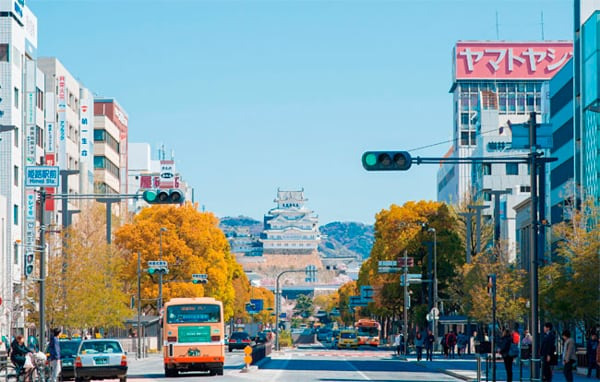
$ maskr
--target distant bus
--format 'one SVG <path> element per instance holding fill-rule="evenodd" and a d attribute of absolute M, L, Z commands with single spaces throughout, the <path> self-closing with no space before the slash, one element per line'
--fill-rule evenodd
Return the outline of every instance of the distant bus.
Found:
<path fill-rule="evenodd" d="M 378 322 L 372 319 L 359 319 L 355 324 L 355 328 L 358 334 L 358 341 L 359 345 L 379 346 L 380 342 L 380 338 L 381 326 Z"/>
<path fill-rule="evenodd" d="M 213 298 L 203 297 L 199 298 L 175 298 L 166 303 L 164 307 L 164 314 L 161 323 L 163 327 L 163 347 L 165 377 L 176 377 L 180 371 L 208 371 L 212 375 L 223 375 L 224 359 L 224 335 L 225 337 L 222 302 Z"/>

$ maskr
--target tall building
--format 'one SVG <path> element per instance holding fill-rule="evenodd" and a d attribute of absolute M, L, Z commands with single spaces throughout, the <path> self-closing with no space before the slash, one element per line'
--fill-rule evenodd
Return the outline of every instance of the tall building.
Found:
<path fill-rule="evenodd" d="M 93 120 L 91 111 L 93 110 L 93 99 L 90 91 L 83 86 L 64 66 L 56 57 L 45 57 L 38 60 L 39 65 L 46 77 L 45 85 L 47 106 L 46 123 L 50 136 L 46 149 L 46 162 L 60 167 L 61 171 L 66 170 L 72 172 L 71 175 L 65 176 L 61 179 L 61 190 L 54 190 L 62 193 L 75 194 L 90 194 L 94 192 L 93 185 Z M 64 215 L 63 210 L 73 211 L 79 209 L 83 202 L 75 199 L 64 201 L 47 203 L 47 210 L 50 216 L 48 220 L 50 224 L 69 225 L 72 219 L 70 212 Z"/>
<path fill-rule="evenodd" d="M 454 143 L 447 157 L 462 158 L 471 157 L 477 145 L 477 128 L 480 93 L 484 91 L 496 93 L 498 101 L 498 114 L 500 119 L 516 122 L 527 119 L 530 112 L 547 113 L 544 105 L 543 88 L 547 86 L 548 80 L 564 66 L 572 54 L 572 43 L 564 41 L 522 42 L 490 41 L 459 41 L 453 51 L 453 79 L 450 91 L 453 95 L 453 131 Z M 437 173 L 438 200 L 456 204 L 475 196 L 471 178 L 472 170 L 470 164 L 456 164 L 444 163 Z M 496 126 L 491 130 L 497 130 L 501 126 Z M 487 134 L 488 130 L 480 133 Z"/>
<path fill-rule="evenodd" d="M 320 239 L 320 235 L 318 227 L 318 218 L 304 204 L 309 200 L 304 197 L 304 190 L 286 191 L 278 189 L 277 196 L 274 202 L 278 205 L 269 211 L 264 217 L 264 230 L 261 238 L 264 254 L 310 254 L 317 250 Z"/>
<path fill-rule="evenodd" d="M 40 252 L 35 245 L 39 225 L 36 220 L 36 195 L 32 189 L 26 190 L 24 186 L 24 166 L 40 164 L 43 153 L 45 133 L 44 128 L 44 74 L 37 68 L 37 18 L 25 5 L 23 0 L 10 1 L 2 0 L 0 4 L 0 255 L 0 296 L 2 300 L 0 307 L 0 333 L 14 333 L 24 326 L 24 301 L 23 266 L 25 253 L 32 253 L 39 257 Z"/>
<path fill-rule="evenodd" d="M 580 201 L 591 198 L 597 201 L 600 197 L 600 141 L 598 137 L 600 133 L 600 82 L 597 75 L 600 70 L 600 39 L 598 32 L 600 25 L 600 2 L 587 0 L 576 0 L 574 13 L 575 19 L 574 68 L 573 97 L 575 101 L 574 108 L 574 128 L 575 154 L 574 158 L 575 170 L 575 186 L 576 198 Z"/>
<path fill-rule="evenodd" d="M 127 178 L 128 170 L 128 115 L 114 98 L 100 99 L 94 99 L 94 100 L 94 120 L 102 123 L 102 127 L 94 127 L 94 134 L 96 134 L 96 130 L 103 130 L 107 131 L 107 141 L 110 140 L 114 153 L 118 154 L 118 158 L 112 158 L 112 166 L 108 162 L 108 157 L 99 151 L 94 153 L 94 169 L 102 171 L 111 171 L 115 172 L 114 177 L 118 180 L 119 186 L 113 190 L 117 193 L 128 194 L 128 188 Z M 97 191 L 101 190 L 104 186 L 101 181 L 95 180 L 95 187 Z M 106 158 L 105 163 L 107 167 L 103 167 L 102 161 L 102 157 Z M 96 135 L 93 140 L 96 141 Z M 109 134 L 112 138 L 108 138 Z M 116 138 L 116 142 L 112 140 Z M 104 144 L 108 145 L 108 141 Z M 112 167 L 116 164 L 116 168 Z M 103 134 L 99 131 L 98 134 Z M 108 132 L 110 130 L 112 134 Z"/>

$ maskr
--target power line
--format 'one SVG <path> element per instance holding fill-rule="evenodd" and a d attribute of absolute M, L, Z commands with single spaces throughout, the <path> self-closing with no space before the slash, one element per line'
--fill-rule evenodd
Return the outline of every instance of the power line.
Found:
<path fill-rule="evenodd" d="M 437 146 L 444 144 L 457 142 L 459 138 L 455 138 L 453 139 L 452 139 L 435 143 L 407 150 L 406 151 L 410 152 L 417 151 Z M 482 135 L 497 131 L 500 128 L 495 128 L 493 129 L 481 132 L 480 135 Z"/>

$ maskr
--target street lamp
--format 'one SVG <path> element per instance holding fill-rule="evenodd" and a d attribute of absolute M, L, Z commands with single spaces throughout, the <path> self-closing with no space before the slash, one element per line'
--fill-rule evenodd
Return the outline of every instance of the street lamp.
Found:
<path fill-rule="evenodd" d="M 163 272 L 159 272 L 159 287 L 158 296 L 157 311 L 160 318 L 160 311 L 162 308 L 162 298 L 163 300 L 162 294 Z M 163 261 L 162 260 L 162 233 L 168 230 L 162 226 L 159 231 L 159 260 Z M 158 330 L 158 334 L 157 349 L 160 351 L 162 348 L 162 342 L 161 344 L 162 336 L 162 330 L 160 324 Z"/>
<path fill-rule="evenodd" d="M 428 228 L 428 232 L 432 232 L 434 235 L 434 268 L 433 281 L 432 279 L 433 285 L 434 303 L 433 303 L 435 311 L 433 315 L 433 333 L 435 340 L 434 344 L 437 344 L 437 326 L 436 317 L 439 311 L 438 308 L 438 289 L 437 266 L 437 232 L 435 228 L 432 227 Z"/>

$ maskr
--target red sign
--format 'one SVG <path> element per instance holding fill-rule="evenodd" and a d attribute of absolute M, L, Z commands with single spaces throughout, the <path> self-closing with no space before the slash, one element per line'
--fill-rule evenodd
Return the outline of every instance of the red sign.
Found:
<path fill-rule="evenodd" d="M 140 175 L 140 184 L 139 188 L 143 190 L 143 189 L 162 188 L 168 189 L 169 188 L 180 188 L 180 177 L 175 175 L 174 179 L 173 186 L 161 184 L 160 176 L 156 175 Z"/>
<path fill-rule="evenodd" d="M 54 153 L 48 153 L 46 154 L 45 155 L 45 165 L 52 166 L 56 166 L 55 155 Z M 46 197 L 45 207 L 45 211 L 54 211 L 55 207 L 55 205 L 54 198 L 50 197 Z M 50 195 L 55 193 L 55 188 L 53 187 L 48 187 L 44 190 L 46 190 L 46 194 Z"/>
<path fill-rule="evenodd" d="M 454 52 L 455 79 L 521 79 L 544 80 L 552 78 L 573 55 L 573 42 L 491 42 L 457 42 Z"/>
<path fill-rule="evenodd" d="M 412 257 L 398 257 L 397 260 L 398 267 L 413 267 L 414 265 L 414 258 Z M 406 259 L 406 264 L 405 262 Z"/>

